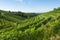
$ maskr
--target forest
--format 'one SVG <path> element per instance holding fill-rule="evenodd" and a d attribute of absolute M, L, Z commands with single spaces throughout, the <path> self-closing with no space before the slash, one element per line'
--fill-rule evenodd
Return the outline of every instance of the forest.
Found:
<path fill-rule="evenodd" d="M 26 13 L 18 11 L 19 12 L 14 12 L 10 11 L 0 10 L 0 40 L 60 40 L 60 8 L 55 8 L 51 11 L 50 11 L 42 13 Z"/>

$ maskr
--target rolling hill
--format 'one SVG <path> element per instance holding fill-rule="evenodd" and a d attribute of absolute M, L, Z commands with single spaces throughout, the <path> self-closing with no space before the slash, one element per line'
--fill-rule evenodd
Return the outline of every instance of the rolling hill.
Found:
<path fill-rule="evenodd" d="M 53 11 L 47 12 L 40 14 L 36 14 L 32 13 L 34 14 L 28 13 L 30 14 L 19 12 L 14 12 L 4 11 L 0 11 L 0 39 L 3 40 L 60 40 L 60 8 L 56 8 L 58 9 L 54 9 Z M 20 15 L 20 13 L 21 13 L 21 14 Z"/>
<path fill-rule="evenodd" d="M 1 14 L 0 18 L 10 21 L 14 22 L 17 23 L 15 22 L 21 23 L 22 21 L 23 20 L 28 19 L 32 17 L 37 16 L 39 14 L 32 13 L 28 13 L 18 12 L 6 11 L 0 10 L 0 16 Z"/>

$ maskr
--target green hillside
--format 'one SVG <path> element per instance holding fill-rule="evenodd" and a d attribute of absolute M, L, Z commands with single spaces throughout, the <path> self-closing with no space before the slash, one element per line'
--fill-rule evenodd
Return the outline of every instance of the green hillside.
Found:
<path fill-rule="evenodd" d="M 5 11 L 0 11 L 0 40 L 60 40 L 60 8 L 56 8 L 58 9 L 55 9 L 52 11 L 44 13 L 38 15 L 38 14 L 30 13 L 26 14 L 28 13 L 19 12 L 15 12 Z"/>
<path fill-rule="evenodd" d="M 28 19 L 32 17 L 39 15 L 35 13 L 29 13 L 17 12 L 6 11 L 0 10 L 0 16 L 1 14 L 0 18 L 13 22 L 17 23 L 15 22 L 20 23 L 24 20 L 27 19 Z"/>

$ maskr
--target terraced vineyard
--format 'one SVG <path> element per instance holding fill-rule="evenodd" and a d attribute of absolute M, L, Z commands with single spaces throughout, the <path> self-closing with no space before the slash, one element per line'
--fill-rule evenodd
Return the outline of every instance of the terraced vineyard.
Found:
<path fill-rule="evenodd" d="M 37 15 L 38 16 L 34 15 L 36 16 L 29 18 L 24 18 L 20 16 L 18 16 L 15 14 L 1 13 L 0 14 L 0 40 L 60 40 L 60 9 L 57 9 L 55 10 L 41 14 Z M 30 16 L 31 16 L 31 15 L 30 14 Z M 22 18 L 22 19 L 21 20 L 21 18 Z"/>

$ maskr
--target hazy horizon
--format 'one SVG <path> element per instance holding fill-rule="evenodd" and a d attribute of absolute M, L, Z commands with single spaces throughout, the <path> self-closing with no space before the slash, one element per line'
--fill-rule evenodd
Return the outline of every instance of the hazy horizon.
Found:
<path fill-rule="evenodd" d="M 0 0 L 0 10 L 12 11 L 16 11 L 29 12 L 45 12 L 50 11 L 55 8 L 60 7 L 60 0 Z"/>

